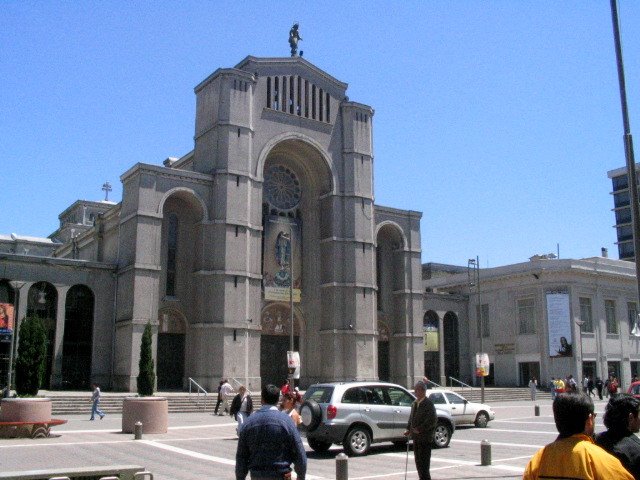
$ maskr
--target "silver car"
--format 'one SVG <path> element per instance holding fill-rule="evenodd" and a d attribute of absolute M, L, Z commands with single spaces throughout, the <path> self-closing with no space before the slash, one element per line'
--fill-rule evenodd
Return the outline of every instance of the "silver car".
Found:
<path fill-rule="evenodd" d="M 456 426 L 466 424 L 471 424 L 481 428 L 485 428 L 490 420 L 494 420 L 496 414 L 489 405 L 467 401 L 464 397 L 450 390 L 438 389 L 427 391 L 427 395 L 438 409 L 446 410 L 450 413 Z"/>
<path fill-rule="evenodd" d="M 407 439 L 404 435 L 410 414 L 411 405 L 415 398 L 409 391 L 398 385 L 384 382 L 346 382 L 315 384 L 309 387 L 305 393 L 300 411 L 302 420 L 301 429 L 305 432 L 309 444 L 314 451 L 326 452 L 332 444 L 342 444 L 348 455 L 363 455 L 368 452 L 372 443 L 389 441 L 402 446 L 406 445 Z M 435 447 L 442 448 L 447 446 L 456 427 L 450 414 L 444 410 L 436 408 L 438 419 L 433 443 Z"/>

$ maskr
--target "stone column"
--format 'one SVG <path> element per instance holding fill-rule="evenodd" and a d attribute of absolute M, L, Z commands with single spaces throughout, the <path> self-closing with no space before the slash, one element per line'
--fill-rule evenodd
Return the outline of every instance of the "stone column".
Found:
<path fill-rule="evenodd" d="M 67 296 L 70 286 L 56 286 L 57 296 L 56 323 L 54 344 L 52 353 L 53 357 L 51 376 L 50 382 L 51 388 L 62 388 L 62 369 L 63 347 L 66 313 L 66 302 Z"/>

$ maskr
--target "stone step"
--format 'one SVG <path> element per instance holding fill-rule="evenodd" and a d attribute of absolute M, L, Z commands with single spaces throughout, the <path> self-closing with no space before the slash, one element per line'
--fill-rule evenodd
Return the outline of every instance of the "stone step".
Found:
<path fill-rule="evenodd" d="M 200 396 L 184 394 L 185 395 L 177 395 L 173 394 L 166 396 L 168 403 L 168 408 L 170 413 L 180 413 L 209 412 L 213 413 L 217 400 L 217 395 Z M 66 414 L 79 414 L 91 411 L 91 403 L 90 396 L 68 395 L 57 395 L 49 395 L 52 401 L 52 414 L 58 416 Z M 106 413 L 121 413 L 124 398 L 132 396 L 130 394 L 110 394 L 101 396 L 100 409 Z M 259 408 L 260 404 L 260 396 L 252 395 L 254 408 Z"/>

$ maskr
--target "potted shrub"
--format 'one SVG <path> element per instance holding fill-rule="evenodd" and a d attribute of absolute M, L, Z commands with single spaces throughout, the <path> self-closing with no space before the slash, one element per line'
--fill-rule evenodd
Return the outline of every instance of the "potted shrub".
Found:
<path fill-rule="evenodd" d="M 52 407 L 50 399 L 36 396 L 40 387 L 45 370 L 46 348 L 47 338 L 42 320 L 37 317 L 27 317 L 21 323 L 19 329 L 19 342 L 15 367 L 15 383 L 17 398 L 8 398 L 2 400 L 0 412 L 0 421 L 11 422 L 49 422 L 51 418 Z"/>
<path fill-rule="evenodd" d="M 143 433 L 166 433 L 168 424 L 168 402 L 166 398 L 153 396 L 155 383 L 155 374 L 152 353 L 152 329 L 151 324 L 147 323 L 142 337 L 140 351 L 139 370 L 137 381 L 138 397 L 126 397 L 123 402 L 122 419 L 122 433 L 133 433 L 135 426 L 135 422 L 141 421 Z"/>

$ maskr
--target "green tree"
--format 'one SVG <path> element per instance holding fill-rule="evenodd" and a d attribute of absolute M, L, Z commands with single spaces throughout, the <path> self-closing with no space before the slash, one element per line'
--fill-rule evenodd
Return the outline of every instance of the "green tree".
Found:
<path fill-rule="evenodd" d="M 16 391 L 19 396 L 31 395 L 36 396 L 39 390 L 45 370 L 46 347 L 47 339 L 44 325 L 41 319 L 37 317 L 27 317 L 21 323 L 19 329 L 19 342 L 15 367 L 15 379 Z"/>
<path fill-rule="evenodd" d="M 142 338 L 140 350 L 139 370 L 139 374 L 137 378 L 137 386 L 138 394 L 142 396 L 152 396 L 154 392 L 155 377 L 154 366 L 152 355 L 152 331 L 151 324 L 147 322 Z"/>

